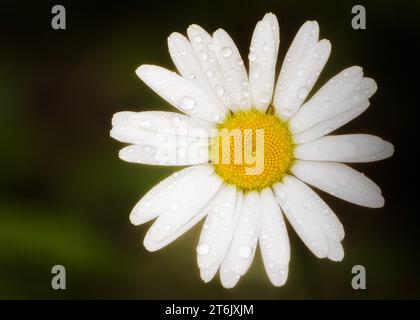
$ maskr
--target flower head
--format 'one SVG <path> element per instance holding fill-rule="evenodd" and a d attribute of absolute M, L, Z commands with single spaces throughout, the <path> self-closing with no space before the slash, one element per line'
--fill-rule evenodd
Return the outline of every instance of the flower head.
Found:
<path fill-rule="evenodd" d="M 363 206 L 377 208 L 385 205 L 380 188 L 369 178 L 342 162 L 370 162 L 390 157 L 393 153 L 393 145 L 375 136 L 363 134 L 328 135 L 368 109 L 369 99 L 378 89 L 374 80 L 363 76 L 362 68 L 355 66 L 345 69 L 330 80 L 308 100 L 307 98 L 330 54 L 331 46 L 328 40 L 319 40 L 319 28 L 316 22 L 308 21 L 301 27 L 287 52 L 276 83 L 275 70 L 279 45 L 279 28 L 276 16 L 270 13 L 257 23 L 252 39 L 249 56 L 249 75 L 237 48 L 228 34 L 221 28 L 211 35 L 197 25 L 191 25 L 187 30 L 188 38 L 178 33 L 172 33 L 168 39 L 169 51 L 179 74 L 157 66 L 143 65 L 136 70 L 137 75 L 159 95 L 183 113 L 163 112 L 120 112 L 114 115 L 111 136 L 130 145 L 120 150 L 120 158 L 126 161 L 154 165 L 191 165 L 165 179 L 146 194 L 135 206 L 130 216 L 131 222 L 137 226 L 156 218 L 143 241 L 147 250 L 155 251 L 167 245 L 205 218 L 197 250 L 201 278 L 207 282 L 219 271 L 223 287 L 232 288 L 249 269 L 259 243 L 265 268 L 272 283 L 279 287 L 287 281 L 290 248 L 284 216 L 309 249 L 318 257 L 338 261 L 343 260 L 344 252 L 341 242 L 345 236 L 343 226 L 330 208 L 308 185 L 313 186 L 339 198 Z"/>

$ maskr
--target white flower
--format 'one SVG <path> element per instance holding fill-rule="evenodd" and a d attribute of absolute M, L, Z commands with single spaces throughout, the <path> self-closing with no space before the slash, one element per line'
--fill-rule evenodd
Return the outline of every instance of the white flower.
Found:
<path fill-rule="evenodd" d="M 249 56 L 249 76 L 236 46 L 227 33 L 220 28 L 211 36 L 199 26 L 193 24 L 187 29 L 188 39 L 179 33 L 173 33 L 168 39 L 169 51 L 180 75 L 157 66 L 143 65 L 136 70 L 137 75 L 159 95 L 186 115 L 172 112 L 120 112 L 114 115 L 111 137 L 131 145 L 120 150 L 120 158 L 126 161 L 155 165 L 192 165 L 170 176 L 147 193 L 134 208 L 130 216 L 131 222 L 137 226 L 157 218 L 144 239 L 146 250 L 154 251 L 166 246 L 205 217 L 205 221 L 197 249 L 198 263 L 202 279 L 209 282 L 219 270 L 222 284 L 227 288 L 232 288 L 249 269 L 259 242 L 265 269 L 274 286 L 282 286 L 287 280 L 290 249 L 283 213 L 302 240 L 317 257 L 338 261 L 343 260 L 344 252 L 341 243 L 344 237 L 343 226 L 331 209 L 307 184 L 347 201 L 366 207 L 378 208 L 385 205 L 380 188 L 370 179 L 341 162 L 370 162 L 390 157 L 393 153 L 393 145 L 375 136 L 363 134 L 327 135 L 355 118 L 369 107 L 369 99 L 378 89 L 374 80 L 363 76 L 362 68 L 355 66 L 345 69 L 330 80 L 307 101 L 307 97 L 330 55 L 331 46 L 328 40 L 319 40 L 319 27 L 315 21 L 308 21 L 301 27 L 285 57 L 278 80 L 275 85 L 275 69 L 279 45 L 279 27 L 275 15 L 269 13 L 257 24 L 252 38 Z M 211 128 L 239 129 L 241 133 L 246 128 L 257 129 L 264 128 L 264 171 L 258 175 L 244 175 L 245 164 L 216 164 L 211 162 L 210 152 L 212 147 L 220 147 Z"/>

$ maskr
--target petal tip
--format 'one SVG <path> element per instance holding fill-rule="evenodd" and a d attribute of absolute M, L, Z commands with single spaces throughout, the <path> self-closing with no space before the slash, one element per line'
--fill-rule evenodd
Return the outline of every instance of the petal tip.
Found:
<path fill-rule="evenodd" d="M 142 65 L 138 67 L 137 67 L 135 71 L 136 75 L 141 79 L 143 80 L 143 77 L 147 69 L 147 65 Z"/>
<path fill-rule="evenodd" d="M 155 245 L 151 241 L 148 237 L 147 234 L 145 238 L 144 237 L 143 245 L 147 251 L 152 252 L 154 252 L 160 249 L 161 248 Z"/>

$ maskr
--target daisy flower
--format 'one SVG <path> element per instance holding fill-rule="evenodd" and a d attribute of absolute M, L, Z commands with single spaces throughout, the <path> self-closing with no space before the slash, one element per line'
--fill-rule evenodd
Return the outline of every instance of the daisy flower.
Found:
<path fill-rule="evenodd" d="M 276 286 L 282 286 L 287 281 L 290 247 L 284 216 L 315 257 L 339 261 L 344 257 L 342 242 L 345 230 L 335 214 L 309 185 L 349 202 L 365 207 L 380 208 L 385 204 L 380 188 L 369 178 L 344 163 L 369 162 L 387 158 L 393 154 L 393 145 L 375 136 L 363 134 L 329 135 L 333 131 L 349 122 L 368 108 L 370 98 L 378 88 L 374 80 L 363 76 L 362 67 L 353 66 L 341 71 L 307 99 L 330 54 L 331 46 L 327 39 L 319 40 L 319 27 L 316 21 L 308 21 L 300 28 L 287 52 L 276 83 L 275 70 L 279 46 L 279 25 L 275 15 L 268 13 L 257 24 L 251 40 L 248 73 L 238 50 L 230 36 L 220 28 L 211 35 L 197 25 L 192 25 L 187 29 L 188 38 L 176 32 L 168 37 L 169 52 L 179 74 L 157 66 L 141 65 L 135 73 L 153 90 L 182 113 L 153 111 L 143 112 L 119 112 L 113 116 L 111 137 L 128 144 L 118 155 L 125 161 L 152 165 L 189 166 L 173 174 L 149 191 L 133 208 L 129 219 L 136 226 L 157 218 L 145 236 L 144 245 L 147 250 L 156 251 L 171 243 L 201 220 L 205 219 L 196 252 L 201 278 L 206 282 L 210 281 L 219 270 L 222 286 L 232 289 L 251 266 L 258 244 L 269 280 Z M 218 161 L 226 148 L 227 160 Z M 241 144 L 248 136 L 251 147 L 245 143 L 242 149 Z M 227 134 L 228 143 L 223 144 L 223 132 Z M 263 141 L 258 145 L 261 130 Z"/>

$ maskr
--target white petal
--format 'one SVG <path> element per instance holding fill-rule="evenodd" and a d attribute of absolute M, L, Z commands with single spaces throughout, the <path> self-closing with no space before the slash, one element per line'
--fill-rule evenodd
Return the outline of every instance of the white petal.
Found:
<path fill-rule="evenodd" d="M 275 198 L 271 189 L 267 188 L 261 192 L 261 222 L 260 227 L 259 240 L 262 257 L 267 274 L 269 277 L 271 282 L 276 286 L 282 286 L 286 282 L 288 274 L 288 268 L 290 257 L 290 244 L 282 212 L 276 199 Z"/>
<path fill-rule="evenodd" d="M 276 50 L 278 52 L 280 41 L 280 35 L 279 24 L 276 15 L 270 12 L 270 13 L 265 14 L 264 19 L 265 19 L 269 22 L 273 33 L 275 38 Z"/>
<path fill-rule="evenodd" d="M 165 211 L 167 206 L 168 198 L 173 198 L 172 192 L 180 191 L 174 186 L 182 185 L 192 180 L 208 177 L 213 173 L 213 169 L 211 166 L 201 165 L 199 166 L 189 167 L 176 172 L 167 178 L 163 180 L 144 195 L 142 199 L 136 204 L 131 213 L 130 216 L 131 223 L 135 225 L 139 225 L 147 222 L 155 218 Z"/>
<path fill-rule="evenodd" d="M 214 277 L 220 266 L 231 243 L 234 232 L 241 212 L 243 195 L 242 192 L 238 192 L 234 186 L 225 185 L 209 209 L 200 237 L 199 243 L 197 247 L 197 259 L 202 279 L 206 282 L 210 281 Z"/>
<path fill-rule="evenodd" d="M 263 19 L 257 23 L 252 39 L 250 48 L 249 59 L 249 67 L 250 73 L 249 80 L 252 94 L 253 106 L 262 111 L 265 111 L 269 105 L 272 99 L 274 84 L 274 80 L 279 43 L 278 23 L 276 17 L 272 14 L 266 14 Z"/>
<path fill-rule="evenodd" d="M 298 145 L 295 149 L 295 157 L 299 159 L 306 160 L 330 161 L 343 162 L 367 162 L 376 161 L 390 157 L 393 153 L 393 145 L 376 136 L 364 134 L 352 134 L 349 135 L 325 136 L 317 140 L 307 143 Z"/>
<path fill-rule="evenodd" d="M 327 61 L 331 51 L 331 45 L 329 41 L 324 39 L 318 42 L 319 28 L 317 21 L 307 21 L 300 29 L 287 53 L 281 69 L 276 87 L 274 101 L 275 110 L 280 117 L 284 119 L 288 119 L 296 113 L 314 85 Z"/>
<path fill-rule="evenodd" d="M 295 134 L 293 137 L 294 143 L 299 144 L 304 143 L 312 141 L 329 133 L 343 126 L 364 112 L 368 108 L 370 104 L 368 100 L 364 100 L 360 105 L 354 107 L 347 111 L 341 113 L 333 117 L 318 123 L 309 129 L 303 132 Z"/>
<path fill-rule="evenodd" d="M 179 72 L 185 79 L 193 83 L 210 97 L 212 97 L 216 102 L 218 99 L 214 92 L 213 88 L 208 80 L 206 75 L 203 70 L 196 56 L 190 43 L 186 37 L 179 33 L 172 33 L 168 38 L 168 45 L 169 51 L 173 61 Z"/>
<path fill-rule="evenodd" d="M 225 268 L 221 267 L 224 268 L 220 270 L 220 277 L 222 285 L 225 288 L 230 289 L 236 286 L 240 278 L 240 275 L 233 272 L 233 270 L 229 268 Z"/>
<path fill-rule="evenodd" d="M 297 233 L 311 251 L 319 258 L 327 257 L 329 251 L 328 238 L 337 241 L 341 241 L 344 236 L 344 231 L 340 222 L 332 211 L 318 195 L 305 184 L 292 176 L 286 176 L 282 183 L 274 184 L 274 191 L 282 209 L 291 224 Z"/>
<path fill-rule="evenodd" d="M 143 244 L 148 251 L 155 251 L 160 249 L 170 243 L 188 230 L 204 217 L 207 213 L 207 207 L 223 183 L 218 176 L 214 174 L 211 166 L 199 166 L 191 167 L 189 171 L 184 171 L 179 172 L 180 177 L 173 182 L 160 189 L 159 191 L 151 200 L 150 208 L 156 210 L 160 215 L 148 231 L 145 237 Z"/>
<path fill-rule="evenodd" d="M 330 194 L 339 198 L 362 206 L 376 208 L 383 207 L 384 203 L 384 199 L 381 194 L 380 189 L 374 182 L 359 172 L 344 164 L 332 162 L 322 162 L 298 160 L 292 168 L 292 172 L 300 179 Z"/>
<path fill-rule="evenodd" d="M 344 250 L 342 245 L 340 242 L 330 239 L 328 239 L 328 245 L 329 249 L 328 254 L 328 258 L 333 261 L 341 261 L 344 257 Z"/>
<path fill-rule="evenodd" d="M 214 126 L 206 121 L 195 119 L 185 115 L 171 112 L 154 111 L 138 112 L 123 111 L 114 114 L 112 121 L 112 125 L 111 136 L 119 141 L 129 143 L 151 143 L 150 140 L 156 140 L 162 143 L 162 138 L 155 137 L 159 135 L 163 137 L 169 135 L 184 136 L 200 138 L 206 138 L 211 136 L 211 129 Z M 146 141 L 141 138 L 145 136 Z"/>
<path fill-rule="evenodd" d="M 251 264 L 255 254 L 258 238 L 260 217 L 259 206 L 260 200 L 257 192 L 251 192 L 246 194 L 242 208 L 239 221 L 230 247 L 227 254 L 224 259 L 221 266 L 220 273 L 222 285 L 227 288 L 231 288 L 236 284 L 240 277 L 246 273 Z"/>
<path fill-rule="evenodd" d="M 136 74 L 150 87 L 159 95 L 181 111 L 193 116 L 212 122 L 220 122 L 224 119 L 227 109 L 220 103 L 211 98 L 200 89 L 192 83 L 186 80 L 175 73 L 161 67 L 149 65 L 142 65 L 136 70 Z"/>
<path fill-rule="evenodd" d="M 303 132 L 320 122 L 333 117 L 343 112 L 350 110 L 363 104 L 376 91 L 377 86 L 374 80 L 369 78 L 362 78 L 363 75 L 362 68 L 355 66 L 344 70 L 330 80 L 307 102 L 302 107 L 290 121 L 290 126 L 293 133 Z"/>
<path fill-rule="evenodd" d="M 225 81 L 224 77 L 220 69 L 212 38 L 204 29 L 197 25 L 190 25 L 187 32 L 195 54 L 201 67 L 204 72 L 216 95 L 224 104 L 224 105 L 233 110 L 236 107 Z"/>
<path fill-rule="evenodd" d="M 251 95 L 248 77 L 244 64 L 239 52 L 235 44 L 229 35 L 223 29 L 218 29 L 213 35 L 213 40 L 218 61 L 218 63 L 224 77 L 226 85 L 231 93 L 234 104 L 237 108 L 234 110 L 241 109 L 249 109 L 251 106 Z"/>
<path fill-rule="evenodd" d="M 193 138 L 178 136 L 169 136 L 165 141 L 158 145 L 146 144 L 141 143 L 128 146 L 120 150 L 119 156 L 123 161 L 152 165 L 162 165 L 166 166 L 181 165 L 190 165 L 206 163 L 210 160 L 209 145 L 209 141 L 206 139 Z"/>

